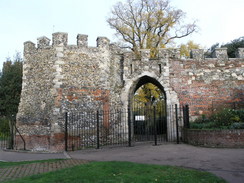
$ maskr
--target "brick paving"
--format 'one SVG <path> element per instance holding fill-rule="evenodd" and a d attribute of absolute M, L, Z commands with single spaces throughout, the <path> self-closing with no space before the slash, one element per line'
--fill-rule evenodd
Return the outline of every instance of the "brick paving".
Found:
<path fill-rule="evenodd" d="M 9 180 L 13 180 L 15 179 L 33 175 L 49 172 L 71 167 L 82 164 L 87 163 L 89 162 L 85 160 L 70 159 L 66 159 L 68 160 L 62 160 L 54 162 L 45 162 L 26 164 L 22 165 L 12 166 L 4 168 L 0 168 L 0 182 L 6 181 Z"/>

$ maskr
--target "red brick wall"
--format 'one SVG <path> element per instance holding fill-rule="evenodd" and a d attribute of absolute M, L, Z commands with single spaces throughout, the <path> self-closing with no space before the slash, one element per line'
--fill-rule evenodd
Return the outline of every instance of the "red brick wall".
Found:
<path fill-rule="evenodd" d="M 228 130 L 202 130 L 188 129 L 184 129 L 184 137 L 183 137 L 185 142 L 193 145 L 209 147 L 220 147 L 239 148 L 244 148 L 244 129 Z"/>
<path fill-rule="evenodd" d="M 26 150 L 41 151 L 47 151 L 60 152 L 64 151 L 65 147 L 65 142 L 64 133 L 57 133 L 59 134 L 54 134 L 50 136 L 48 135 L 22 135 L 23 139 L 25 140 L 26 146 Z M 15 145 L 17 148 L 18 149 L 24 149 L 24 143 L 22 139 L 19 135 L 16 135 Z"/>
<path fill-rule="evenodd" d="M 48 150 L 50 147 L 50 136 L 46 135 L 22 135 L 23 138 L 26 144 L 26 150 L 34 149 L 32 150 L 36 151 L 34 150 L 43 151 Z M 24 143 L 22 139 L 19 135 L 16 135 L 16 139 L 15 144 L 18 150 L 19 149 L 23 149 L 24 147 Z"/>
<path fill-rule="evenodd" d="M 243 78 L 243 74 L 235 71 L 242 69 L 242 62 L 237 60 L 233 61 L 227 61 L 224 66 L 219 66 L 217 60 L 207 60 L 203 62 L 191 60 L 193 61 L 187 60 L 188 61 L 180 60 L 178 61 L 174 61 L 171 67 L 170 76 L 170 82 L 173 88 L 178 95 L 181 105 L 189 104 L 191 116 L 199 116 L 202 114 L 209 114 L 213 113 L 217 109 L 223 107 L 234 107 L 233 103 L 240 104 L 244 104 L 244 80 L 238 78 Z"/>

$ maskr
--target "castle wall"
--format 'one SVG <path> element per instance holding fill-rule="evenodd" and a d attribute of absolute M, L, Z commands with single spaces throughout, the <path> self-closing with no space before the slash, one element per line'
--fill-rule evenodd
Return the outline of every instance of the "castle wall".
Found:
<path fill-rule="evenodd" d="M 240 49 L 237 55 L 241 58 L 232 59 L 228 59 L 226 49 L 217 49 L 214 54 L 214 58 L 204 59 L 203 50 L 192 50 L 192 59 L 181 59 L 179 53 L 179 49 L 159 49 L 158 59 L 150 59 L 150 54 L 149 50 L 141 50 L 141 59 L 136 58 L 131 52 L 127 52 L 110 43 L 107 38 L 101 37 L 97 38 L 97 47 L 88 47 L 86 35 L 77 35 L 77 45 L 68 45 L 68 33 L 54 33 L 52 39 L 52 45 L 50 45 L 50 39 L 43 37 L 38 38 L 37 48 L 33 42 L 24 42 L 23 83 L 21 97 L 17 119 L 18 128 L 20 132 L 27 141 L 27 149 L 60 151 L 64 149 L 64 112 L 71 111 L 95 111 L 99 109 L 107 110 L 117 108 L 128 109 L 130 98 L 133 94 L 133 90 L 140 79 L 146 76 L 160 83 L 165 92 L 168 105 L 181 104 L 189 104 L 190 108 L 191 116 L 195 117 L 203 114 L 210 114 L 213 108 L 213 104 L 227 102 L 244 102 L 243 96 L 244 90 L 244 49 Z M 22 142 L 17 138 L 17 147 Z"/>

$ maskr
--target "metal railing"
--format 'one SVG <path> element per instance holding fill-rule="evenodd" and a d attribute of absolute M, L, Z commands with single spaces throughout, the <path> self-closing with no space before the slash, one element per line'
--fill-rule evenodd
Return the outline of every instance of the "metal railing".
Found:
<path fill-rule="evenodd" d="M 184 123 L 189 122 L 189 110 L 188 106 L 183 108 L 176 105 L 171 106 L 167 106 L 166 112 L 162 113 L 156 107 L 148 108 L 143 108 L 137 111 L 131 109 L 121 110 L 117 110 L 115 109 L 107 111 L 100 110 L 96 111 L 70 112 L 65 113 L 65 123 L 64 127 L 65 131 L 65 151 L 89 148 L 96 148 L 98 149 L 104 146 L 134 146 L 137 142 L 148 141 L 156 145 L 163 142 L 172 142 L 179 143 L 181 140 Z M 188 117 L 187 114 L 187 109 L 188 111 Z"/>

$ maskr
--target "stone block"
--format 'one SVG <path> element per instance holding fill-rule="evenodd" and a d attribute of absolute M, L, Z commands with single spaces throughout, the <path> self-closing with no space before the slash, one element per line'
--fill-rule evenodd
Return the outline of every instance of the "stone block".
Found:
<path fill-rule="evenodd" d="M 107 48 L 108 49 L 109 48 L 110 40 L 108 38 L 104 37 L 98 37 L 97 40 L 97 47 L 102 48 Z"/>
<path fill-rule="evenodd" d="M 236 53 L 236 58 L 244 58 L 244 48 L 238 48 L 237 52 Z"/>
<path fill-rule="evenodd" d="M 217 60 L 222 60 L 223 61 L 228 60 L 227 49 L 228 48 L 215 48 L 214 52 L 213 53 L 213 57 L 219 59 Z"/>
<path fill-rule="evenodd" d="M 29 53 L 33 52 L 36 48 L 34 43 L 30 41 L 26 41 L 28 42 L 24 42 L 24 53 Z"/>
<path fill-rule="evenodd" d="M 78 34 L 77 37 L 77 46 L 80 47 L 88 47 L 88 35 Z"/>
<path fill-rule="evenodd" d="M 198 60 L 203 60 L 204 58 L 204 49 L 192 49 L 190 55 L 192 59 L 196 60 L 200 61 Z"/>
<path fill-rule="evenodd" d="M 55 32 L 57 33 L 53 33 L 52 36 L 52 42 L 53 46 L 67 46 L 68 40 L 68 35 L 67 33 L 59 32 Z"/>
<path fill-rule="evenodd" d="M 44 48 L 48 46 L 49 46 L 50 42 L 50 39 L 44 36 L 42 37 L 37 38 L 37 47 L 40 48 Z"/>

